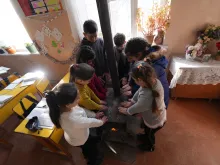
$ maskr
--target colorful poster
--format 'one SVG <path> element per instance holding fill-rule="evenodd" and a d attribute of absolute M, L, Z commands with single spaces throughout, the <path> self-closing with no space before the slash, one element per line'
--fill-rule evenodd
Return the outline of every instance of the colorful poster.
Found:
<path fill-rule="evenodd" d="M 62 5 L 60 0 L 18 0 L 19 3 L 25 15 L 26 16 L 30 16 L 39 14 L 43 14 L 56 11 L 62 10 Z"/>

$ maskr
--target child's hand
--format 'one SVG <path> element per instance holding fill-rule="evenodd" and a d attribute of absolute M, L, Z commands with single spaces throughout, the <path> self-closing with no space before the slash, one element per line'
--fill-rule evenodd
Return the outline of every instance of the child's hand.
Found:
<path fill-rule="evenodd" d="M 103 112 L 99 112 L 97 113 L 96 114 L 96 119 L 101 119 L 104 115 L 104 113 Z"/>
<path fill-rule="evenodd" d="M 104 122 L 102 123 L 105 124 L 108 120 L 109 119 L 105 116 L 104 116 L 100 119 Z"/>
<path fill-rule="evenodd" d="M 118 109 L 120 113 L 127 115 L 128 115 L 127 110 L 127 108 L 121 107 L 118 108 Z"/>
<path fill-rule="evenodd" d="M 125 91 L 127 92 L 123 92 L 122 95 L 127 96 L 131 96 L 132 94 L 132 92 L 130 91 Z"/>
<path fill-rule="evenodd" d="M 123 85 L 122 90 L 123 92 L 130 91 L 131 90 L 131 86 L 129 86 L 128 84 L 124 86 Z M 126 87 L 125 88 L 125 86 L 126 86 Z"/>
<path fill-rule="evenodd" d="M 102 100 L 100 100 L 100 104 L 103 105 L 107 105 L 107 102 L 106 102 Z"/>
<path fill-rule="evenodd" d="M 101 105 L 100 110 L 108 110 L 108 107 L 104 105 Z"/>
<path fill-rule="evenodd" d="M 133 105 L 133 103 L 129 101 L 124 101 L 126 102 L 122 102 L 120 105 L 123 107 L 127 108 Z"/>
<path fill-rule="evenodd" d="M 121 81 L 122 81 L 122 85 L 125 86 L 128 82 L 126 77 L 123 77 Z"/>

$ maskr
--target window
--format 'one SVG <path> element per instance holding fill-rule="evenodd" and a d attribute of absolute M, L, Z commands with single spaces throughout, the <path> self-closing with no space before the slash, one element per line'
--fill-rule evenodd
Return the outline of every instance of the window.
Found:
<path fill-rule="evenodd" d="M 95 21 L 97 23 L 99 36 L 102 36 L 99 17 L 96 2 L 96 0 L 79 0 L 81 1 L 76 0 L 73 0 L 69 1 L 64 1 L 65 7 L 66 7 L 71 23 L 71 19 L 75 19 L 75 23 L 73 20 L 71 24 L 73 31 L 72 29 L 73 33 L 75 29 L 74 27 L 77 26 L 77 30 L 80 37 L 81 39 L 83 36 L 83 29 L 82 27 L 85 20 L 91 19 Z M 124 33 L 128 39 L 129 38 L 131 37 L 131 0 L 109 0 L 109 8 L 111 24 L 112 34 L 113 36 L 118 32 Z"/>
<path fill-rule="evenodd" d="M 0 18 L 1 22 L 0 31 L 0 47 L 3 46 L 11 46 L 15 47 L 17 51 L 26 52 L 27 50 L 25 47 L 25 43 L 32 43 L 32 41 L 29 36 L 24 27 L 20 19 L 16 13 L 12 5 L 10 0 L 1 0 L 0 3 Z"/>

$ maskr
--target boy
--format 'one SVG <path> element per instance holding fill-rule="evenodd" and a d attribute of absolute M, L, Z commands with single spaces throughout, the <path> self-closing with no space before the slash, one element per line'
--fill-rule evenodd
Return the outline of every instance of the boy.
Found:
<path fill-rule="evenodd" d="M 108 73 L 107 61 L 104 47 L 104 43 L 102 39 L 97 37 L 97 33 L 98 29 L 96 22 L 92 20 L 88 20 L 84 22 L 83 27 L 84 33 L 84 37 L 81 43 L 81 45 L 86 45 L 92 47 L 96 55 L 96 57 L 94 61 L 94 66 L 96 74 L 98 77 L 102 77 Z"/>
<path fill-rule="evenodd" d="M 127 83 L 127 79 L 129 70 L 129 64 L 126 57 L 124 52 L 124 48 L 126 43 L 125 35 L 121 33 L 117 33 L 114 37 L 114 41 L 115 47 L 114 46 L 115 51 L 115 55 L 116 61 L 119 77 L 119 78 L 122 82 L 122 85 L 125 85 Z"/>

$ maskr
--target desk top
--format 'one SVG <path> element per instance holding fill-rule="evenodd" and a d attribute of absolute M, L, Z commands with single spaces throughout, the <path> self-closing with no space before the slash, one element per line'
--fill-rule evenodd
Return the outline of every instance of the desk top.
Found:
<path fill-rule="evenodd" d="M 40 84 L 44 79 L 45 78 L 38 78 L 40 79 L 36 80 L 34 84 L 27 86 L 21 87 L 21 83 L 16 86 L 13 90 L 8 90 L 4 89 L 0 91 L 0 95 L 13 95 L 13 98 L 12 98 L 3 105 L 0 108 L 0 124 L 2 124 L 5 120 L 13 114 L 13 110 L 12 110 L 19 102 L 23 97 L 29 93 L 36 93 L 37 91 L 36 85 Z"/>
<path fill-rule="evenodd" d="M 29 130 L 25 128 L 26 123 L 27 125 L 28 119 L 24 119 L 20 124 L 15 130 L 15 132 L 29 135 L 45 138 L 49 138 L 50 136 L 54 141 L 58 141 L 59 140 L 54 140 L 58 137 L 56 133 L 56 137 L 54 134 L 54 137 L 51 137 L 55 129 L 57 133 L 58 132 L 60 133 L 58 134 L 63 134 L 63 131 L 60 129 L 56 129 L 56 127 L 52 128 L 54 129 L 49 129 L 43 128 L 43 129 L 38 132 L 40 133 L 36 132 L 34 133 L 29 131 Z M 56 88 L 58 84 L 60 84 L 69 82 L 69 73 L 67 73 L 54 88 Z"/>
<path fill-rule="evenodd" d="M 44 128 L 38 132 L 34 132 L 36 133 L 31 132 L 26 128 L 25 127 L 26 123 L 27 125 L 28 119 L 24 119 L 20 124 L 15 130 L 15 132 L 20 133 L 27 134 L 31 135 L 45 138 L 49 138 L 54 130 L 55 129 L 48 129 Z"/>
<path fill-rule="evenodd" d="M 191 61 L 187 60 L 183 57 L 173 57 L 171 61 L 170 67 L 169 69 L 173 76 L 173 78 L 171 81 L 170 88 L 174 88 L 177 84 L 185 85 L 183 84 L 191 85 L 195 84 L 196 85 L 203 85 L 210 84 L 215 85 L 219 83 L 220 83 L 220 61 L 212 60 L 208 61 L 210 62 L 205 62 Z"/>
<path fill-rule="evenodd" d="M 176 56 L 172 57 L 170 67 L 169 69 L 174 76 L 176 72 L 176 71 L 181 68 L 195 68 L 193 69 L 198 68 L 220 68 L 220 61 L 212 60 L 211 60 L 207 62 L 200 62 L 191 60 L 187 60 L 183 57 L 174 57 Z"/>

